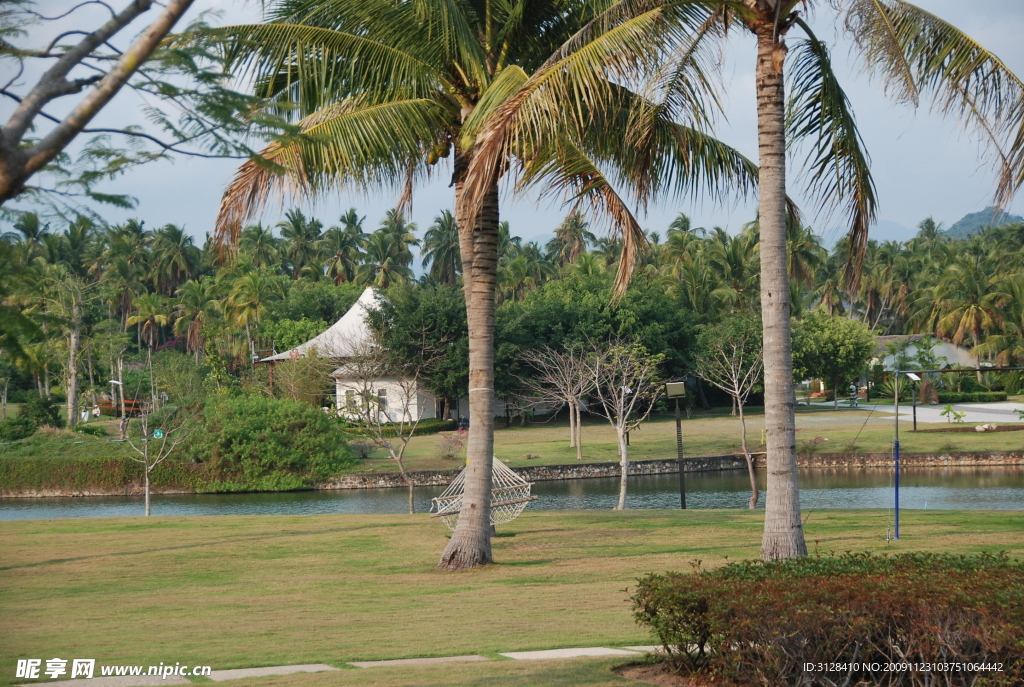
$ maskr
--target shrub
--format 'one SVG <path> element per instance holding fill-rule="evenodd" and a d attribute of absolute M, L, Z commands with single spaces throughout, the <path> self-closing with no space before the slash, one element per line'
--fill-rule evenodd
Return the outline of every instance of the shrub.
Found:
<path fill-rule="evenodd" d="M 79 424 L 72 427 L 73 431 L 77 433 L 95 437 L 105 437 L 107 434 L 106 430 L 103 426 L 96 424 Z"/>
<path fill-rule="evenodd" d="M 711 571 L 698 570 L 695 574 L 652 574 L 641 579 L 633 599 L 636 620 L 652 629 L 667 650 L 667 663 L 672 669 L 717 676 L 746 685 L 1007 685 L 1020 685 L 1024 675 L 1024 564 L 1001 555 L 972 556 L 916 553 L 889 557 L 864 554 L 736 563 Z M 931 673 L 890 668 L 909 663 L 932 663 Z M 1001 672 L 976 666 L 1001 665 Z M 843 664 L 841 673 L 828 665 Z"/>
<path fill-rule="evenodd" d="M 453 420 L 445 420 L 434 418 L 429 418 L 420 421 L 416 428 L 414 436 L 420 436 L 436 434 L 440 432 L 456 430 L 457 422 Z M 365 436 L 369 437 L 375 435 L 374 429 L 349 420 L 342 420 L 338 422 L 344 429 L 345 433 L 356 436 Z M 381 430 L 384 437 L 396 437 L 396 430 L 387 424 L 383 424 Z"/>
<path fill-rule="evenodd" d="M 36 427 L 43 426 L 47 426 L 59 428 L 64 426 L 64 420 L 60 417 L 59 410 L 52 399 L 43 397 L 36 395 L 31 395 L 20 408 L 19 413 L 19 417 L 24 417 L 30 419 Z"/>
<path fill-rule="evenodd" d="M 7 441 L 15 441 L 27 438 L 33 434 L 37 429 L 37 425 L 31 418 L 24 415 L 19 415 L 15 417 L 0 421 L 0 440 Z"/>
<path fill-rule="evenodd" d="M 466 446 L 468 438 L 468 430 L 461 428 L 456 431 L 441 436 L 436 448 L 435 455 L 439 458 L 445 460 L 455 460 L 459 458 Z"/>
<path fill-rule="evenodd" d="M 943 404 L 973 402 L 982 403 L 1001 402 L 1007 400 L 1007 392 L 938 392 L 938 402 Z"/>
<path fill-rule="evenodd" d="M 182 454 L 192 456 L 196 461 L 210 463 L 211 474 L 220 482 L 220 488 L 225 491 L 298 489 L 308 487 L 335 475 L 354 464 L 354 459 L 337 424 L 319 409 L 303 402 L 254 396 L 250 397 L 221 398 L 207 404 L 203 411 L 201 424 Z"/>

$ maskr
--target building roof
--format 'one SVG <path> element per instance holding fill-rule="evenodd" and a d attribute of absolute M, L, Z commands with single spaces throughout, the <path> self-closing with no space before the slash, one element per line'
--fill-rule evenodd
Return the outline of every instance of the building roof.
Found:
<path fill-rule="evenodd" d="M 260 363 L 281 362 L 304 356 L 310 351 L 315 349 L 317 357 L 326 358 L 345 358 L 353 348 L 359 347 L 372 337 L 366 321 L 367 310 L 377 305 L 377 297 L 373 287 L 367 287 L 353 306 L 335 323 L 326 330 L 304 343 L 289 350 L 261 359 Z"/>

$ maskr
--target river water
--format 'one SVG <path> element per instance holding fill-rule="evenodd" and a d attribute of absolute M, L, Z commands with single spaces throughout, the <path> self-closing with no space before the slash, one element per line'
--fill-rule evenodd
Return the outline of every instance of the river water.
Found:
<path fill-rule="evenodd" d="M 152 507 L 153 515 L 262 515 L 403 513 L 407 511 L 407 492 L 403 489 L 369 489 L 258 494 L 154 495 Z M 901 473 L 900 507 L 911 509 L 1024 510 L 1024 467 L 987 468 L 930 468 L 904 469 Z M 799 471 L 802 508 L 890 508 L 893 504 L 892 472 L 884 469 L 809 469 Z M 143 514 L 143 497 L 32 498 L 28 499 L 0 499 L 0 520 L 82 517 L 135 516 Z M 617 499 L 618 478 L 598 478 L 537 482 L 532 492 L 539 497 L 528 509 L 565 510 L 612 509 Z M 745 470 L 686 473 L 688 508 L 745 508 L 749 497 L 749 482 Z M 680 504 L 678 474 L 635 476 L 629 479 L 628 508 L 678 508 Z M 443 487 L 420 487 L 415 492 L 417 512 L 425 512 L 430 506 L 430 499 L 443 491 Z M 759 475 L 763 495 L 759 504 L 763 507 L 764 473 Z"/>

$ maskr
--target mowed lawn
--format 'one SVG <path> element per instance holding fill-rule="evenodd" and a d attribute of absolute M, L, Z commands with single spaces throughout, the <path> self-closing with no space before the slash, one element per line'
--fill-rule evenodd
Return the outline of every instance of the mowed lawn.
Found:
<path fill-rule="evenodd" d="M 847 408 L 839 411 L 803 408 L 797 412 L 797 440 L 800 448 L 820 437 L 814 450 L 818 452 L 888 452 L 892 447 L 893 415 Z M 499 420 L 495 434 L 495 455 L 510 466 L 544 465 L 576 463 L 576 451 L 569 446 L 568 422 L 564 420 L 505 428 Z M 901 447 L 904 452 L 962 451 L 1008 451 L 1024 449 L 1024 432 L 970 433 L 910 433 L 910 421 L 902 420 L 901 425 Z M 731 454 L 740 451 L 740 422 L 723 408 L 708 412 L 698 411 L 682 423 L 685 455 L 694 456 Z M 672 416 L 658 416 L 644 423 L 639 430 L 631 433 L 630 460 L 674 459 L 676 455 L 675 424 Z M 617 462 L 617 447 L 614 431 L 607 422 L 588 418 L 583 426 L 583 458 L 585 462 Z M 449 469 L 461 466 L 461 462 L 440 459 L 437 455 L 438 436 L 413 437 L 407 452 L 406 464 L 412 470 Z M 751 408 L 747 420 L 749 445 L 752 451 L 762 450 L 763 408 Z M 395 469 L 393 461 L 379 450 L 359 467 L 364 471 L 390 471 Z M 949 428 L 949 423 L 919 424 L 919 428 Z"/>
<path fill-rule="evenodd" d="M 764 511 L 674 511 L 566 512 L 530 511 L 500 531 L 494 543 L 497 565 L 459 573 L 438 572 L 433 567 L 445 542 L 446 528 L 425 516 L 270 516 L 78 519 L 0 522 L 0 682 L 12 685 L 16 658 L 96 658 L 99 664 L 207 664 L 219 669 L 271 665 L 469 654 L 579 646 L 620 646 L 651 643 L 651 637 L 632 620 L 629 595 L 637 577 L 651 571 L 686 570 L 698 559 L 705 567 L 757 555 Z M 815 511 L 805 527 L 811 551 L 1006 551 L 1024 557 L 1024 512 L 905 511 L 900 542 L 886 543 L 887 511 Z M 387 684 L 618 684 L 606 661 L 526 666 L 507 662 L 486 665 L 353 671 L 257 681 L 260 685 Z"/>

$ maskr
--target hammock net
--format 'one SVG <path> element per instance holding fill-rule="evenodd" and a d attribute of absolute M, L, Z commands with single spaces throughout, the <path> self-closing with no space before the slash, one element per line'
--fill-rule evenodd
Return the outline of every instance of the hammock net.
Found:
<path fill-rule="evenodd" d="M 532 483 L 528 482 L 497 459 L 493 458 L 492 499 L 490 518 L 492 526 L 510 522 L 521 514 L 531 500 L 536 500 L 537 496 L 531 496 Z M 442 494 L 432 500 L 433 517 L 439 517 L 449 529 L 454 530 L 461 510 L 467 466 L 459 474 Z"/>

